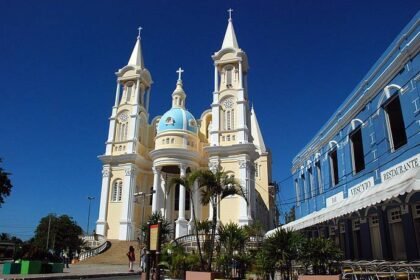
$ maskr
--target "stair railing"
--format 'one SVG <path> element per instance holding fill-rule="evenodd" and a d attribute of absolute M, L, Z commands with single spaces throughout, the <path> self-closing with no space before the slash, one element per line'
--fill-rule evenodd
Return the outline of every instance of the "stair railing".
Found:
<path fill-rule="evenodd" d="M 82 251 L 79 255 L 79 261 L 82 261 L 102 253 L 108 249 L 111 245 L 111 242 L 107 241 L 105 237 L 101 235 L 96 234 L 94 235 L 83 236 L 82 239 L 86 245 L 86 246 L 92 248 Z"/>

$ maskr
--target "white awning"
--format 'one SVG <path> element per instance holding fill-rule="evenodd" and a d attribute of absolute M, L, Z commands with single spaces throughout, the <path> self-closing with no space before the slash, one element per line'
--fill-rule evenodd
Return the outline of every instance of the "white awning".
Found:
<path fill-rule="evenodd" d="M 374 186 L 364 191 L 341 201 L 331 206 L 312 213 L 302 218 L 281 226 L 281 228 L 289 230 L 298 230 L 312 226 L 368 207 L 398 196 L 415 191 L 420 191 L 420 168 L 416 168 L 406 172 L 400 176 L 396 177 L 385 182 Z M 267 237 L 274 233 L 277 229 L 274 229 L 266 233 L 265 237 Z"/>

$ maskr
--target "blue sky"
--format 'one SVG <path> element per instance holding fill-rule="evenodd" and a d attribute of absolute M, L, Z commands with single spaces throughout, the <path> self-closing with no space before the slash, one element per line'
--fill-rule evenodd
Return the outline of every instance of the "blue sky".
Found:
<path fill-rule="evenodd" d="M 401 30 L 417 12 L 420 6 L 419 1 L 344 1 L 332 0 L 306 1 L 300 0 L 278 1 L 116 1 L 49 0 L 35 1 L 0 0 L 0 117 L 2 124 L 0 143 L 0 155 L 5 169 L 12 172 L 13 190 L 0 210 L 0 232 L 7 232 L 26 239 L 31 237 L 40 219 L 49 213 L 69 214 L 85 229 L 87 224 L 88 196 L 95 196 L 92 206 L 90 229 L 97 218 L 101 183 L 101 164 L 97 156 L 104 153 L 110 115 L 114 97 L 116 81 L 114 73 L 127 63 L 136 39 L 138 25 L 143 26 L 142 41 L 145 63 L 154 80 L 150 108 L 151 118 L 163 114 L 171 105 L 171 95 L 177 79 L 176 69 L 180 66 L 185 70 L 183 76 L 184 88 L 187 94 L 187 107 L 197 118 L 210 106 L 213 87 L 213 66 L 211 55 L 220 48 L 227 24 L 227 8 L 234 8 L 233 20 L 239 45 L 248 55 L 250 65 L 249 80 L 249 95 L 255 109 L 266 144 L 273 152 L 273 179 L 279 181 L 289 177 L 292 158 L 304 147 L 344 100 Z M 286 211 L 293 194 L 291 180 L 286 180 L 282 184 L 280 208 Z"/>

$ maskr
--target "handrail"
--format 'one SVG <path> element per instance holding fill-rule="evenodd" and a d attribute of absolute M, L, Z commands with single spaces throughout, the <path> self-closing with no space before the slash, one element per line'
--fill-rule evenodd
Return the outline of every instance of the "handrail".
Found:
<path fill-rule="evenodd" d="M 95 248 L 81 252 L 79 255 L 79 261 L 82 261 L 89 258 L 97 255 L 100 254 L 105 251 L 111 246 L 111 242 L 105 240 L 102 244 Z"/>
<path fill-rule="evenodd" d="M 82 252 L 79 255 L 79 261 L 82 261 L 89 258 L 97 255 L 105 251 L 111 246 L 111 242 L 107 241 L 100 245 L 100 246 L 93 249 Z"/>
<path fill-rule="evenodd" d="M 185 243 L 189 243 L 196 242 L 196 235 L 194 234 L 189 234 L 191 235 L 186 235 L 175 239 L 175 242 L 180 245 L 184 245 Z M 249 247 L 254 247 L 256 243 L 257 244 L 262 243 L 264 239 L 264 236 L 252 236 L 247 239 L 246 244 Z M 203 234 L 199 234 L 199 241 L 201 242 L 210 240 L 211 236 L 209 233 L 209 235 Z M 220 237 L 219 234 L 216 234 L 215 237 L 216 242 Z"/>

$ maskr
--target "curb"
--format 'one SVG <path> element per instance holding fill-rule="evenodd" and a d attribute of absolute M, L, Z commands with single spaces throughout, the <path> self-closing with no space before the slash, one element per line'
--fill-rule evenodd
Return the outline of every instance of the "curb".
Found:
<path fill-rule="evenodd" d="M 74 275 L 70 275 L 50 276 L 42 276 L 26 278 L 29 276 L 17 276 L 19 277 L 14 276 L 9 278 L 8 277 L 4 278 L 0 278 L 0 280 L 22 280 L 29 279 L 27 280 L 34 279 L 40 279 L 51 280 L 55 279 L 59 280 L 64 279 L 85 279 L 103 277 L 123 276 L 136 275 L 141 275 L 141 273 L 139 272 L 126 272 L 122 273 L 106 273 L 94 274 Z"/>

